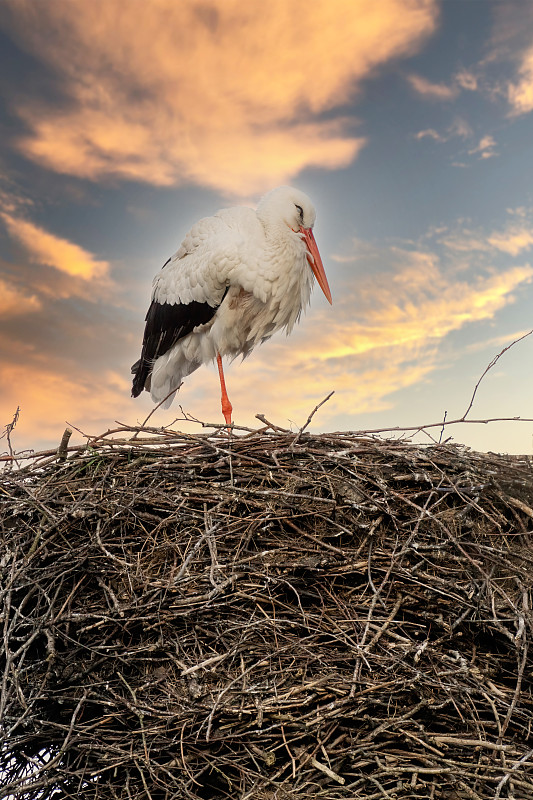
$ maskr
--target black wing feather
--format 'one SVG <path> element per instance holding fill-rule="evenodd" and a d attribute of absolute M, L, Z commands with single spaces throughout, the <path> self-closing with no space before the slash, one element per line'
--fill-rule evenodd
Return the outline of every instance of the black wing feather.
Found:
<path fill-rule="evenodd" d="M 132 388 L 132 396 L 137 397 L 145 387 L 146 381 L 151 372 L 155 359 L 164 354 L 178 341 L 193 331 L 195 327 L 209 322 L 216 312 L 220 304 L 212 306 L 207 303 L 193 301 L 187 304 L 179 304 L 159 303 L 153 300 L 147 313 L 141 356 L 131 369 L 134 376 Z M 227 294 L 227 289 L 223 296 L 221 303 Z"/>

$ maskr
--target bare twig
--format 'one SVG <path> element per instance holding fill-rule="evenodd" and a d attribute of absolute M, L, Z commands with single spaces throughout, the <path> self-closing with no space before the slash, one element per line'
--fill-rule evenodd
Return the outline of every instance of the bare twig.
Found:
<path fill-rule="evenodd" d="M 0 439 L 5 438 L 7 442 L 9 453 L 8 459 L 9 459 L 11 466 L 14 462 L 18 464 L 17 458 L 14 452 L 11 440 L 11 435 L 19 419 L 20 413 L 20 408 L 18 405 L 14 415 L 12 421 L 4 426 L 4 433 L 0 435 Z"/>
<path fill-rule="evenodd" d="M 181 382 L 178 387 L 172 390 L 156 405 L 154 407 L 148 415 L 140 426 L 141 430 L 146 427 L 147 423 L 153 415 L 170 397 L 175 395 L 179 390 L 182 384 Z M 134 433 L 133 439 L 137 438 L 138 433 Z"/>
<path fill-rule="evenodd" d="M 472 407 L 479 387 L 487 373 L 494 367 L 497 362 L 505 353 L 519 342 L 533 334 L 533 329 L 532 329 L 502 349 L 490 362 L 480 377 L 475 386 L 468 406 L 461 419 L 461 421 L 466 421 L 466 418 Z"/>
<path fill-rule="evenodd" d="M 320 407 L 324 405 L 332 396 L 335 393 L 333 389 L 320 403 L 316 405 L 309 415 L 306 422 L 300 429 L 295 437 L 293 441 L 294 446 L 299 440 L 302 434 L 311 422 L 313 417 Z"/>

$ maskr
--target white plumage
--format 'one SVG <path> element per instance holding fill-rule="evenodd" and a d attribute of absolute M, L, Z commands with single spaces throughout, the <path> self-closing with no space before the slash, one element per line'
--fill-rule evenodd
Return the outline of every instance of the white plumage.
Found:
<path fill-rule="evenodd" d="M 331 295 L 318 250 L 312 232 L 316 214 L 312 202 L 303 192 L 290 187 L 280 187 L 265 195 L 255 211 L 244 206 L 225 209 L 196 223 L 186 235 L 179 249 L 167 262 L 154 279 L 151 305 L 147 315 L 141 359 L 132 366 L 134 376 L 132 395 L 137 396 L 144 389 L 149 390 L 154 401 L 168 408 L 184 378 L 206 362 L 217 359 L 221 379 L 223 411 L 227 421 L 231 421 L 231 406 L 225 392 L 221 356 L 247 356 L 254 347 L 282 328 L 289 333 L 309 302 L 314 274 L 330 303 Z"/>

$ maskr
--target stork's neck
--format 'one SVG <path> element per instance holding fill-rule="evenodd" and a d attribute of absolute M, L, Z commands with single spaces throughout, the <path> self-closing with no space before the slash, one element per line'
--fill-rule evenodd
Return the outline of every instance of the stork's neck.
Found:
<path fill-rule="evenodd" d="M 294 231 L 284 222 L 278 222 L 265 227 L 265 255 L 268 261 L 273 265 L 278 265 L 280 271 L 302 267 L 305 265 L 307 248 L 301 236 L 298 231 Z"/>

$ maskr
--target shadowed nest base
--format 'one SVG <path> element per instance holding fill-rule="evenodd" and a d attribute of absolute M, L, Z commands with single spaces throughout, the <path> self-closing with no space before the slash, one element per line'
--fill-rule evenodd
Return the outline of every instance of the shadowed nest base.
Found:
<path fill-rule="evenodd" d="M 321 798 L 488 800 L 533 798 L 532 585 L 533 470 L 527 459 L 478 454 L 455 445 L 420 446 L 347 434 L 301 435 L 262 431 L 247 436 L 160 434 L 127 440 L 102 440 L 61 460 L 3 473 L 0 483 L 2 658 L 0 797 L 23 799 L 76 798 L 292 800 Z"/>

